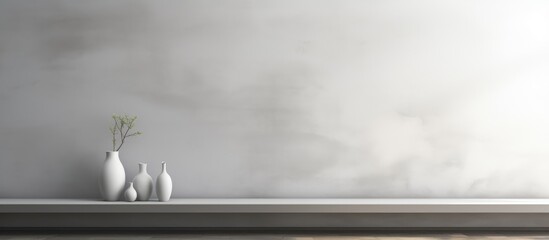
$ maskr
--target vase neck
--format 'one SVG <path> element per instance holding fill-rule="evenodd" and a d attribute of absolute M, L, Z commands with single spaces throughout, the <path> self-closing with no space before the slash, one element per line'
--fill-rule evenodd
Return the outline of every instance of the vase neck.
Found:
<path fill-rule="evenodd" d="M 164 162 L 162 162 L 162 172 L 166 172 L 166 163 Z"/>
<path fill-rule="evenodd" d="M 147 163 L 139 163 L 139 172 L 147 172 Z"/>
<path fill-rule="evenodd" d="M 119 156 L 119 152 L 117 151 L 109 151 L 111 152 L 106 152 L 106 157 L 107 159 L 112 158 L 118 158 Z"/>

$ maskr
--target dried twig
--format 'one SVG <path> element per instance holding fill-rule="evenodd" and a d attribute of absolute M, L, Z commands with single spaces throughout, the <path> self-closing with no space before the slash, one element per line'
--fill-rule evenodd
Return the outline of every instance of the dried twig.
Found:
<path fill-rule="evenodd" d="M 142 134 L 142 133 L 138 131 L 128 134 L 131 129 L 135 126 L 135 121 L 137 118 L 136 116 L 132 116 L 124 115 L 125 116 L 115 114 L 112 117 L 114 121 L 114 126 L 110 127 L 109 129 L 112 135 L 112 139 L 113 151 L 119 151 L 125 142 L 126 138 L 131 137 Z M 115 137 L 120 134 L 120 146 L 116 147 L 117 138 Z"/>

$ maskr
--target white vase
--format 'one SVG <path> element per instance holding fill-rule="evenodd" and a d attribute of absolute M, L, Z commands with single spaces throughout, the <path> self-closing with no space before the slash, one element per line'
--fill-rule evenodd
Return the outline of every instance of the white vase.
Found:
<path fill-rule="evenodd" d="M 126 190 L 124 194 L 126 201 L 131 202 L 135 201 L 137 197 L 137 193 L 133 186 L 133 182 L 128 183 L 130 184 L 128 188 Z"/>
<path fill-rule="evenodd" d="M 150 199 L 152 192 L 153 186 L 153 182 L 152 178 L 147 172 L 147 163 L 139 163 L 139 173 L 134 177 L 133 182 L 134 187 L 137 193 L 137 200 L 140 201 L 146 201 Z"/>
<path fill-rule="evenodd" d="M 104 200 L 109 201 L 115 201 L 119 200 L 123 192 L 126 180 L 125 171 L 123 166 L 119 158 L 119 154 L 116 150 L 112 152 L 106 152 L 106 159 L 104 162 L 100 177 L 99 182 L 100 191 Z"/>
<path fill-rule="evenodd" d="M 170 199 L 172 191 L 172 180 L 169 174 L 167 173 L 166 168 L 166 163 L 162 161 L 162 170 L 161 174 L 157 177 L 156 184 L 156 190 L 157 196 L 159 201 L 167 201 Z"/>

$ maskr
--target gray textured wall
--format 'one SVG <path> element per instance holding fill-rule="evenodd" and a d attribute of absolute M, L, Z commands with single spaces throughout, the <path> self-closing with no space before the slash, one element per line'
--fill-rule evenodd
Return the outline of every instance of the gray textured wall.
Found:
<path fill-rule="evenodd" d="M 136 174 L 138 162 L 148 162 L 151 175 L 157 176 L 161 161 L 166 161 L 174 182 L 174 197 L 549 197 L 549 16 L 549 1 L 449 0 L 267 0 L 263 1 L 241 0 L 126 0 L 67 1 L 53 0 L 0 0 L 0 197 L 98 197 L 96 179 L 106 151 L 110 148 L 109 126 L 111 113 L 125 113 L 139 115 L 137 126 L 145 135 L 130 140 L 120 154 L 130 180 Z"/>

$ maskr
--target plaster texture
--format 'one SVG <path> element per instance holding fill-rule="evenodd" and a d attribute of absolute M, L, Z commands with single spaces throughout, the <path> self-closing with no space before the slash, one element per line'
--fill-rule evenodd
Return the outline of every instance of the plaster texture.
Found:
<path fill-rule="evenodd" d="M 155 178 L 160 172 L 161 162 L 167 161 L 173 181 L 173 197 L 316 197 L 320 198 L 401 197 L 464 197 L 532 198 L 549 196 L 549 1 L 523 0 L 500 1 L 402 0 L 157 0 L 97 0 L 93 1 L 51 0 L 1 0 L 0 5 L 0 198 L 98 198 L 97 178 L 106 151 L 110 150 L 109 127 L 112 113 L 138 115 L 137 128 L 145 134 L 128 140 L 120 154 L 129 181 L 138 172 L 137 162 L 149 162 L 149 173 Z"/>

